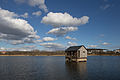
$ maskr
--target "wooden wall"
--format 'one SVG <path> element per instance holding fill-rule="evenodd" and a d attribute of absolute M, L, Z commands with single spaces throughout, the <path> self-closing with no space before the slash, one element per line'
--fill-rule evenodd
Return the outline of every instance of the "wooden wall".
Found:
<path fill-rule="evenodd" d="M 76 52 L 78 53 L 77 57 L 79 58 L 83 57 L 87 57 L 87 51 L 83 46 Z"/>

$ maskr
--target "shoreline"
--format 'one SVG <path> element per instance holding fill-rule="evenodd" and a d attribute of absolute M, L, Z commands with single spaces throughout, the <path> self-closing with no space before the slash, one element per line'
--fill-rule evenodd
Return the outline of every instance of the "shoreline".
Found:
<path fill-rule="evenodd" d="M 1 56 L 66 56 L 64 55 L 0 55 Z"/>
<path fill-rule="evenodd" d="M 0 55 L 1 56 L 66 56 L 64 55 Z M 101 54 L 103 55 L 95 54 L 88 54 L 88 56 L 120 56 L 120 54 L 113 54 L 115 55 L 111 54 Z"/>

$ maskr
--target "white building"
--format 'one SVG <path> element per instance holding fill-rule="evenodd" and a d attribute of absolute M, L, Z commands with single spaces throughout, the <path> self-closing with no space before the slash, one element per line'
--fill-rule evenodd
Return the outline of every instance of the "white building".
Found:
<path fill-rule="evenodd" d="M 70 61 L 69 62 L 73 61 L 78 62 L 83 61 L 87 61 L 87 48 L 86 50 L 85 46 L 81 45 L 82 46 L 72 46 L 65 50 L 66 54 L 65 53 L 66 59 L 66 61 Z"/>
<path fill-rule="evenodd" d="M 117 49 L 113 51 L 116 53 L 120 53 L 120 49 Z"/>

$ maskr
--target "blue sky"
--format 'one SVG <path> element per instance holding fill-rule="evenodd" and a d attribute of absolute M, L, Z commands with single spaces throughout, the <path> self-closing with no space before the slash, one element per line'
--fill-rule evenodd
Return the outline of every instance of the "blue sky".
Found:
<path fill-rule="evenodd" d="M 70 46 L 79 45 L 84 45 L 89 48 L 98 48 L 115 49 L 120 48 L 120 36 L 119 38 L 120 30 L 120 26 L 119 28 L 120 22 L 120 4 L 119 6 L 120 1 L 118 0 L 66 0 L 17 0 L 0 0 L 0 8 L 1 6 L 0 13 L 0 22 L 0 44 L 1 50 L 28 50 L 32 49 L 47 50 L 61 50 L 66 48 Z M 5 16 L 8 15 L 7 17 Z M 21 22 L 18 21 L 20 20 Z"/>

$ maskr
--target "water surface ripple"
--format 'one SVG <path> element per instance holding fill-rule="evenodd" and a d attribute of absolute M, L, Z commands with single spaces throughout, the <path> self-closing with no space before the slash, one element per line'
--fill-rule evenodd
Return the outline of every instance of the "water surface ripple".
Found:
<path fill-rule="evenodd" d="M 0 80 L 120 80 L 120 56 L 88 56 L 88 60 L 87 62 L 73 63 L 65 63 L 65 58 L 61 56 L 56 57 L 50 56 L 14 56 L 0 56 Z"/>

